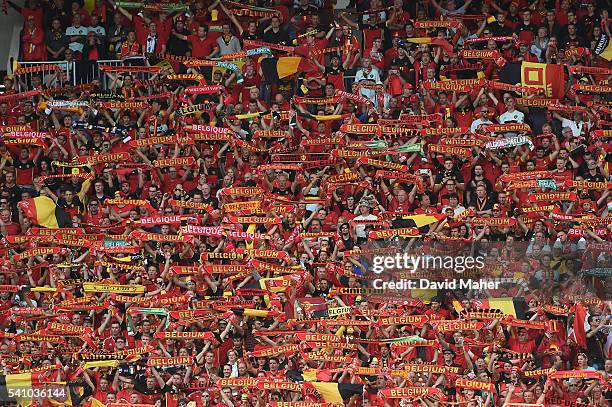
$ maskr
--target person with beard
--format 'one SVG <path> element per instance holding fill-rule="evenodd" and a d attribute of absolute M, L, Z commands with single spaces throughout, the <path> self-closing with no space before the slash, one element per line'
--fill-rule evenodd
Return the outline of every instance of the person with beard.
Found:
<path fill-rule="evenodd" d="M 189 49 L 189 42 L 183 39 L 176 35 L 176 34 L 187 37 L 190 33 L 185 26 L 185 20 L 183 16 L 179 16 L 175 21 L 174 30 L 170 34 L 169 38 L 166 45 L 166 49 L 169 54 L 180 56 L 186 56 Z"/>

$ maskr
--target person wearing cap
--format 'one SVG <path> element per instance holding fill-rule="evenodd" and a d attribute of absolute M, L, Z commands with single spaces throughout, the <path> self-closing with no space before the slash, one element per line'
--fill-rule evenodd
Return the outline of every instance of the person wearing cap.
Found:
<path fill-rule="evenodd" d="M 333 53 L 330 58 L 330 63 L 325 65 L 325 80 L 327 85 L 332 85 L 336 89 L 341 90 L 345 90 L 344 75 L 348 62 L 348 57 L 343 63 L 339 54 Z"/>
<path fill-rule="evenodd" d="M 455 362 L 456 352 L 452 348 L 448 347 L 441 350 L 436 349 L 434 359 L 436 359 L 436 364 L 442 366 L 464 369 L 464 367 L 459 364 Z M 453 372 L 449 372 L 447 375 L 447 379 L 450 383 L 454 382 L 454 381 L 457 376 L 457 374 Z M 440 353 L 443 357 L 439 358 Z M 441 380 L 442 376 L 437 379 Z"/>
<path fill-rule="evenodd" d="M 35 16 L 29 15 L 27 18 L 25 27 L 21 38 L 23 58 L 24 61 L 45 61 L 47 55 L 43 28 L 36 26 Z"/>

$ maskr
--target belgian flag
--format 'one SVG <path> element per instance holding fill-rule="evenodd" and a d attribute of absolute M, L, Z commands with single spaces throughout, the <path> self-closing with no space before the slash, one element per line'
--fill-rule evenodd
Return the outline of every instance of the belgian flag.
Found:
<path fill-rule="evenodd" d="M 269 84 L 274 84 L 278 83 L 280 79 L 291 76 L 299 72 L 312 73 L 317 72 L 318 70 L 317 66 L 305 58 L 299 57 L 289 57 L 269 58 L 261 57 L 259 61 L 265 81 Z"/>
<path fill-rule="evenodd" d="M 23 200 L 17 204 L 19 208 L 21 208 L 25 216 L 37 225 L 38 225 L 48 228 L 59 228 L 70 227 L 72 222 L 69 215 L 50 198 L 46 196 L 39 196 L 39 197 Z"/>
<path fill-rule="evenodd" d="M 529 308 L 524 297 L 501 297 L 499 298 L 478 299 L 473 301 L 474 308 L 478 310 L 494 309 L 499 310 L 506 314 L 512 315 L 518 319 L 526 319 L 526 312 Z M 456 312 L 460 312 L 464 309 L 459 301 L 453 301 L 453 306 Z"/>
<path fill-rule="evenodd" d="M 304 382 L 306 390 L 318 394 L 325 402 L 332 403 L 342 403 L 347 401 L 351 396 L 363 394 L 364 388 L 364 384 L 324 382 L 316 380 L 330 380 L 330 372 L 323 370 L 317 370 L 311 369 L 305 372 L 293 370 L 287 371 L 286 378 L 297 382 Z"/>
<path fill-rule="evenodd" d="M 77 382 L 73 382 L 69 383 L 64 387 L 64 395 L 60 397 L 56 397 L 47 399 L 50 405 L 55 406 L 60 406 L 64 407 L 69 406 L 79 406 L 83 404 L 83 401 L 92 395 L 92 390 L 88 385 L 81 381 Z"/>
<path fill-rule="evenodd" d="M 315 381 L 324 382 L 328 382 L 331 380 L 332 376 L 331 372 L 326 369 L 309 369 L 304 371 L 290 370 L 286 371 L 285 377 L 290 380 L 296 382 L 305 382 L 303 381 L 311 382 Z"/>
<path fill-rule="evenodd" d="M 314 389 L 321 397 L 325 402 L 332 403 L 343 403 L 347 402 L 349 398 L 355 395 L 362 395 L 364 390 L 364 384 L 348 383 L 318 382 L 306 382 L 306 388 Z"/>
<path fill-rule="evenodd" d="M 522 61 L 523 62 L 510 62 L 505 64 L 500 70 L 499 75 L 501 81 L 508 84 L 540 88 L 544 90 L 545 97 L 559 99 L 564 98 L 565 86 L 563 65 L 538 63 Z"/>
<path fill-rule="evenodd" d="M 236 315 L 242 316 L 259 317 L 263 318 L 277 316 L 278 312 L 274 311 L 265 310 L 261 310 L 248 308 L 232 308 L 230 311 Z"/>
<path fill-rule="evenodd" d="M 392 225 L 395 227 L 415 227 L 420 228 L 444 220 L 447 215 L 434 213 L 435 214 L 427 214 L 405 215 L 401 215 L 395 219 L 396 223 Z"/>
<path fill-rule="evenodd" d="M 441 38 L 419 37 L 413 38 L 407 38 L 406 41 L 411 43 L 424 44 L 429 44 L 439 46 L 443 49 L 449 54 L 454 54 L 454 50 L 453 46 L 450 42 L 445 39 Z"/>

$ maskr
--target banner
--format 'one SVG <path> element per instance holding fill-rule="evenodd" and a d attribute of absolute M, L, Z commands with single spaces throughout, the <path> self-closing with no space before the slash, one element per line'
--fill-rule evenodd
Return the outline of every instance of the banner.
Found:
<path fill-rule="evenodd" d="M 83 284 L 83 288 L 85 292 L 113 293 L 119 293 L 142 294 L 146 292 L 146 287 L 142 285 L 131 285 L 111 284 L 91 283 L 87 282 Z"/>

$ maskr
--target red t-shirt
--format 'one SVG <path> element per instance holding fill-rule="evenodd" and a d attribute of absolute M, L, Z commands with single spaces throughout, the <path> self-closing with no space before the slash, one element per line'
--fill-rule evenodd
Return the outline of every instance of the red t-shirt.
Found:
<path fill-rule="evenodd" d="M 146 39 L 148 35 L 149 31 L 148 26 L 140 16 L 136 15 L 133 20 L 134 25 L 134 29 L 136 36 L 136 40 L 139 44 L 146 43 Z"/>
<path fill-rule="evenodd" d="M 202 39 L 195 35 L 190 35 L 186 37 L 192 46 L 192 57 L 197 58 L 204 58 L 208 56 L 214 49 L 217 43 L 212 39 L 207 37 L 207 38 Z"/>
<path fill-rule="evenodd" d="M 516 338 L 513 337 L 508 340 L 508 345 L 510 349 L 516 352 L 523 353 L 532 353 L 537 349 L 535 341 L 531 339 L 525 342 L 521 342 Z"/>

